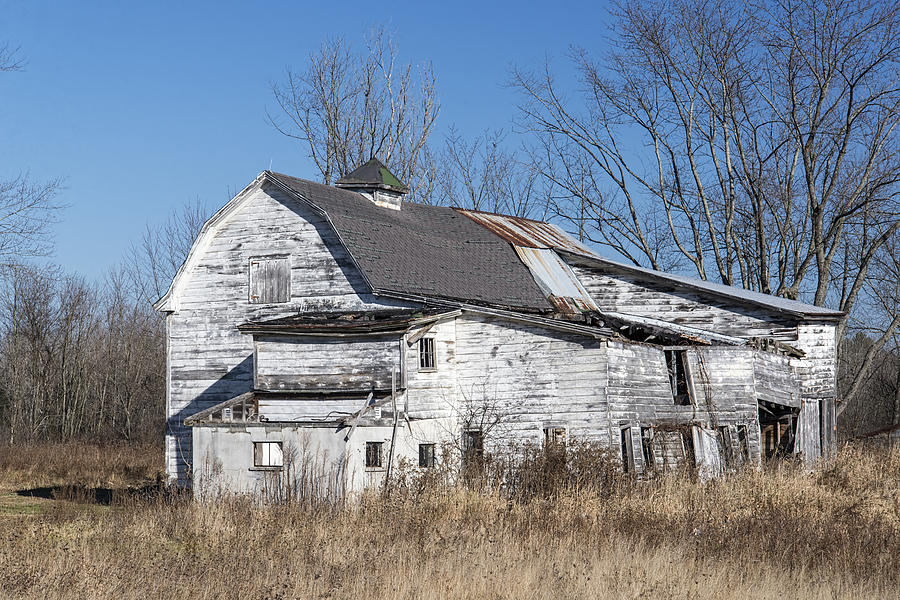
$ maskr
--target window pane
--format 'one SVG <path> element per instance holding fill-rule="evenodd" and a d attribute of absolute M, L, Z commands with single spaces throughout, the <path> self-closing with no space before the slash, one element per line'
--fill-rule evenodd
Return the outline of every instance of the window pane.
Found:
<path fill-rule="evenodd" d="M 365 467 L 378 468 L 382 467 L 382 442 L 366 442 L 366 446 Z"/>
<path fill-rule="evenodd" d="M 419 444 L 419 467 L 434 467 L 435 463 L 435 444 Z"/>
<path fill-rule="evenodd" d="M 436 364 L 435 357 L 435 343 L 433 338 L 421 338 L 419 341 L 419 365 L 420 369 L 434 369 Z"/>
<path fill-rule="evenodd" d="M 283 451 L 281 442 L 254 442 L 253 446 L 254 466 L 261 467 L 279 467 L 283 466 Z"/>

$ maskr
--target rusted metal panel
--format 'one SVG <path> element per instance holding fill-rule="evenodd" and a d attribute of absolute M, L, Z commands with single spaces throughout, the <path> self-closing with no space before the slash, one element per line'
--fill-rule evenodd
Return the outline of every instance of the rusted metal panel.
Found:
<path fill-rule="evenodd" d="M 596 252 L 567 234 L 558 226 L 543 222 L 518 217 L 471 210 L 457 209 L 461 213 L 485 227 L 497 235 L 518 247 L 533 248 L 552 248 L 596 258 L 601 258 Z"/>
<path fill-rule="evenodd" d="M 598 308 L 584 287 L 567 264 L 552 249 L 514 246 L 517 254 L 529 269 L 539 286 L 548 296 L 550 300 L 561 313 L 574 314 L 585 311 L 598 311 Z"/>

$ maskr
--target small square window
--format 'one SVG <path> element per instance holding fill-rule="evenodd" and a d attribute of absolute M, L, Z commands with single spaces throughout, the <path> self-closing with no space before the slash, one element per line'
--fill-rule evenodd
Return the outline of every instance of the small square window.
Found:
<path fill-rule="evenodd" d="M 383 442 L 366 442 L 365 466 L 368 468 L 382 468 L 383 464 L 382 457 Z"/>
<path fill-rule="evenodd" d="M 254 458 L 254 467 L 267 467 L 274 468 L 283 466 L 283 450 L 281 442 L 253 442 Z"/>
<path fill-rule="evenodd" d="M 422 371 L 434 370 L 436 368 L 435 345 L 435 340 L 431 337 L 424 337 L 419 340 L 419 370 Z"/>
<path fill-rule="evenodd" d="M 419 467 L 431 468 L 435 466 L 435 444 L 431 443 L 419 444 Z"/>

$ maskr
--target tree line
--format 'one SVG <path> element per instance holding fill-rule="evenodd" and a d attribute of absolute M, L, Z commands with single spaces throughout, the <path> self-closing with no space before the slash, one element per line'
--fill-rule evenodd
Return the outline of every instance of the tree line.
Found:
<path fill-rule="evenodd" d="M 274 129 L 296 140 L 324 183 L 332 183 L 375 155 L 412 188 L 410 200 L 552 220 L 603 251 L 641 266 L 673 271 L 846 311 L 839 328 L 839 411 L 843 431 L 861 433 L 867 428 L 900 423 L 898 327 L 900 323 L 900 59 L 899 5 L 872 0 L 780 0 L 744 4 L 727 0 L 648 0 L 618 4 L 610 13 L 607 52 L 598 55 L 574 46 L 566 54 L 574 79 L 556 62 L 512 67 L 507 83 L 520 100 L 510 111 L 512 130 L 490 129 L 471 139 L 448 126 L 439 134 L 439 79 L 432 64 L 403 62 L 389 31 L 374 29 L 361 46 L 331 38 L 272 86 L 273 107 L 266 115 Z M 202 201 L 191 202 L 127 251 L 121 267 L 96 285 L 55 269 L 30 266 L 48 251 L 48 228 L 61 207 L 54 200 L 59 181 L 36 183 L 23 176 L 0 184 L 0 261 L 4 266 L 4 297 L 0 312 L 0 354 L 7 376 L 0 386 L 0 425 L 12 439 L 65 439 L 82 435 L 130 438 L 161 434 L 164 394 L 164 330 L 149 304 L 163 293 L 208 213 Z M 22 67 L 15 51 L 1 47 L 0 72 Z"/>

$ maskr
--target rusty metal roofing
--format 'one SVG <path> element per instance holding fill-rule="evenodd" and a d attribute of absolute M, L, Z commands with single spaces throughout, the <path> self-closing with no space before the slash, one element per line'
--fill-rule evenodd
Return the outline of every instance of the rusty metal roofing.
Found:
<path fill-rule="evenodd" d="M 516 246 L 530 248 L 553 248 L 593 257 L 600 257 L 596 252 L 567 234 L 559 227 L 552 224 L 524 218 L 493 213 L 461 209 L 455 209 L 459 212 L 472 219 L 492 232 Z"/>
<path fill-rule="evenodd" d="M 561 259 L 553 249 L 528 247 L 514 246 L 516 253 L 529 269 L 536 282 L 561 313 L 570 314 L 586 311 L 598 311 L 599 309 L 570 266 Z"/>

